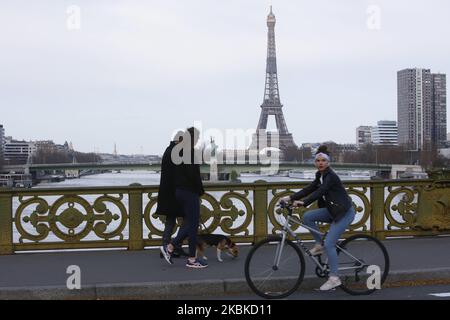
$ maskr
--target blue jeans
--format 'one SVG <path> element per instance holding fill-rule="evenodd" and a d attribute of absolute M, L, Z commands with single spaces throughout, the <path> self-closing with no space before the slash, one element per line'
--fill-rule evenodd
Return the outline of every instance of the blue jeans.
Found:
<path fill-rule="evenodd" d="M 183 222 L 177 235 L 173 240 L 172 243 L 175 247 L 180 247 L 184 239 L 188 236 L 189 248 L 189 257 L 196 257 L 197 234 L 199 225 L 200 209 L 200 200 L 199 195 L 190 191 L 181 189 L 176 189 L 176 199 L 180 204 L 182 208 L 184 215 Z"/>
<path fill-rule="evenodd" d="M 337 252 L 335 246 L 341 236 L 354 219 L 355 215 L 355 211 L 353 205 L 339 221 L 333 221 L 332 217 L 326 208 L 315 209 L 305 213 L 303 220 L 304 224 L 313 229 L 319 231 L 319 229 L 316 222 L 320 222 L 331 223 L 329 231 L 325 239 L 324 247 L 328 257 L 328 263 L 330 267 L 330 276 L 338 276 L 338 265 Z M 322 239 L 320 235 L 314 232 L 311 232 L 317 244 L 321 244 Z"/>

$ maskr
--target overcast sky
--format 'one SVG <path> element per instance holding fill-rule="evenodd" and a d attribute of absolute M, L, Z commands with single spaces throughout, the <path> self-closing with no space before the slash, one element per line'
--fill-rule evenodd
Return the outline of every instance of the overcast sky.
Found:
<path fill-rule="evenodd" d="M 7 135 L 26 140 L 53 140 L 57 143 L 72 141 L 76 150 L 84 151 L 113 152 L 115 142 L 118 152 L 128 154 L 161 154 L 175 129 L 189 126 L 201 120 L 203 129 L 250 129 L 256 127 L 263 98 L 267 39 L 266 19 L 271 1 L 277 19 L 276 36 L 280 93 L 287 125 L 297 144 L 333 140 L 339 143 L 355 143 L 355 128 L 360 125 L 375 125 L 378 120 L 397 120 L 396 71 L 410 67 L 430 68 L 432 72 L 450 73 L 450 44 L 448 40 L 450 1 L 444 0 L 226 0 L 66 1 L 42 1 L 0 0 L 0 124 L 4 125 Z M 80 23 L 78 29 L 76 12 L 70 5 L 80 9 Z"/>

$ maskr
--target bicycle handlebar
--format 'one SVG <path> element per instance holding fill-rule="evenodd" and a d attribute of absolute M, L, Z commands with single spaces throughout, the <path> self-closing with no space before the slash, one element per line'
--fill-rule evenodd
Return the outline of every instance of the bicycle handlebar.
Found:
<path fill-rule="evenodd" d="M 288 209 L 292 210 L 293 209 L 292 202 L 286 202 L 282 200 L 277 204 L 277 207 L 279 207 L 283 209 L 285 208 Z"/>

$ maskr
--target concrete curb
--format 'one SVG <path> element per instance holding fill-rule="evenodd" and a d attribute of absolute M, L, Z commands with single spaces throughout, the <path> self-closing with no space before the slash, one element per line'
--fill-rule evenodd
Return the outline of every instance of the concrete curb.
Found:
<path fill-rule="evenodd" d="M 86 300 L 149 299 L 174 299 L 186 297 L 205 297 L 212 298 L 215 296 L 227 296 L 252 294 L 244 278 L 239 279 L 210 280 L 192 281 L 168 282 L 130 283 L 106 284 L 93 285 L 84 287 L 79 290 L 69 290 L 63 286 L 23 287 L 6 287 L 0 288 L 0 300 Z M 450 268 L 432 268 L 434 269 L 420 270 L 396 271 L 390 272 L 385 284 L 386 287 L 393 286 L 407 282 L 411 283 L 415 281 L 423 282 L 442 281 L 442 280 L 450 282 Z M 325 280 L 315 276 L 309 275 L 304 278 L 299 290 L 307 290 L 318 288 Z"/>
<path fill-rule="evenodd" d="M 386 283 L 387 285 L 391 284 L 395 284 L 396 282 L 411 281 L 425 281 L 446 280 L 450 280 L 450 268 L 436 268 L 423 270 L 417 269 L 419 270 L 398 271 L 394 271 L 390 272 L 387 278 Z"/>
<path fill-rule="evenodd" d="M 203 280 L 199 281 L 166 282 L 137 283 L 129 284 L 117 284 L 97 285 L 97 299 L 174 299 L 178 297 L 194 295 L 197 296 L 216 296 L 224 294 L 224 289 L 223 280 Z"/>
<path fill-rule="evenodd" d="M 96 290 L 95 286 L 90 286 L 84 287 L 79 290 L 69 290 L 65 287 L 59 286 L 44 286 L 40 287 L 6 287 L 0 288 L 0 300 L 92 300 L 96 299 Z"/>

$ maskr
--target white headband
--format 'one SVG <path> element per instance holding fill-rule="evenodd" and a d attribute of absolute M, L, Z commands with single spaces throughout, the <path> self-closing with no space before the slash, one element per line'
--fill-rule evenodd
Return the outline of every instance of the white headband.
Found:
<path fill-rule="evenodd" d="M 325 159 L 329 162 L 330 162 L 330 157 L 326 154 L 321 152 L 317 154 L 316 153 L 315 160 L 316 160 L 320 157 L 324 158 Z"/>

